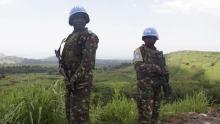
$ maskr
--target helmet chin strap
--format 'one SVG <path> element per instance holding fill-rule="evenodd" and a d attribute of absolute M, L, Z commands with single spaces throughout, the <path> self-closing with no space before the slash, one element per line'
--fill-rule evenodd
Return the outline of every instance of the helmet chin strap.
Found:
<path fill-rule="evenodd" d="M 86 27 L 82 28 L 74 27 L 74 31 L 83 31 L 87 29 Z"/>

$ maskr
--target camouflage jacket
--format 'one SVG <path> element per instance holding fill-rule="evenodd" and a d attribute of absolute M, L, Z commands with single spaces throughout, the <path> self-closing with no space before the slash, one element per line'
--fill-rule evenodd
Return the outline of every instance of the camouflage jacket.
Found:
<path fill-rule="evenodd" d="M 165 74 L 169 75 L 168 74 L 168 71 L 165 63 L 165 59 L 162 51 L 158 51 L 155 47 L 154 49 L 150 48 L 143 44 L 143 45 L 136 49 L 134 52 L 133 64 L 134 64 L 136 72 L 137 72 L 137 79 L 140 80 L 146 78 L 156 78 L 161 77 Z"/>
<path fill-rule="evenodd" d="M 70 77 L 77 81 L 86 81 L 91 80 L 92 76 L 92 69 L 93 69 L 95 65 L 95 60 L 96 52 L 98 45 L 98 41 L 99 43 L 98 37 L 92 32 L 87 29 L 85 29 L 85 30 L 81 32 L 77 32 L 73 31 L 66 39 L 62 54 L 62 61 L 66 71 L 69 76 Z"/>

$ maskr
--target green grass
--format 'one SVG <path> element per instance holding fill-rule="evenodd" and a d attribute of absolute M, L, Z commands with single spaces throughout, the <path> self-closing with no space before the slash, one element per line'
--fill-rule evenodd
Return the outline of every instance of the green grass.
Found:
<path fill-rule="evenodd" d="M 107 83 L 118 82 L 118 81 L 122 82 L 126 82 L 135 83 L 136 82 L 136 78 L 135 73 L 132 67 L 133 66 L 129 66 L 129 67 L 117 69 L 111 69 L 105 70 L 99 69 L 95 71 L 94 76 L 95 77 L 94 82 L 97 83 Z"/>
<path fill-rule="evenodd" d="M 194 93 L 194 95 L 190 96 L 187 95 L 183 100 L 180 100 L 172 103 L 164 104 L 162 105 L 161 109 L 160 118 L 162 121 L 166 120 L 172 116 L 173 116 L 179 113 L 187 112 L 191 112 L 206 113 L 208 109 L 209 104 L 208 103 L 208 99 L 204 92 L 200 92 L 198 93 Z"/>
<path fill-rule="evenodd" d="M 0 123 L 3 124 L 18 124 L 16 123 L 25 124 L 49 124 L 47 123 L 60 124 L 64 122 L 65 122 L 64 115 L 64 105 L 63 92 L 63 88 L 60 83 L 61 82 L 56 82 L 56 83 L 48 87 L 41 85 L 40 84 L 36 85 L 31 84 L 25 87 L 21 88 L 21 87 L 8 90 L 3 92 L 1 96 L 5 98 L 0 100 L 0 109 L 1 113 L 0 118 Z"/>
<path fill-rule="evenodd" d="M 59 75 L 49 75 L 46 73 L 29 73 L 27 74 L 10 74 L 6 75 L 6 77 L 2 79 L 0 79 L 0 93 L 4 91 L 5 90 L 11 89 L 15 87 L 25 87 L 26 85 L 33 84 L 39 84 L 47 86 L 51 84 L 52 83 L 53 83 L 57 80 L 59 80 L 63 78 Z"/>
<path fill-rule="evenodd" d="M 137 108 L 134 100 L 133 99 L 129 99 L 126 97 L 120 94 L 119 89 L 115 89 L 115 90 L 112 101 L 108 103 L 104 106 L 101 106 L 99 103 L 97 106 L 93 106 L 92 104 L 90 112 L 91 114 L 91 120 L 93 124 L 134 124 L 136 123 L 137 115 Z"/>
<path fill-rule="evenodd" d="M 62 82 L 58 81 L 55 83 L 47 87 L 44 85 L 37 84 L 29 85 L 25 87 L 14 88 L 3 92 L 0 96 L 5 98 L 0 100 L 0 112 L 1 110 L 0 119 L 0 123 L 5 124 L 15 124 L 19 123 L 24 124 L 64 124 L 65 122 L 63 89 Z M 91 122 L 94 124 L 133 124 L 137 122 L 137 111 L 136 102 L 131 98 L 126 97 L 121 91 L 125 87 L 127 83 L 119 83 L 112 84 L 114 89 L 112 100 L 108 101 L 106 104 L 102 104 L 102 99 L 99 99 L 97 104 L 91 104 L 90 111 Z M 192 96 L 187 96 L 182 100 L 171 103 L 166 104 L 162 104 L 161 110 L 161 114 L 160 119 L 165 120 L 171 116 L 183 112 L 189 112 L 193 111 L 198 112 L 206 112 L 208 105 L 208 100 L 206 96 L 203 92 L 201 92 Z"/>
<path fill-rule="evenodd" d="M 133 124 L 137 123 L 137 115 L 138 117 L 136 103 L 133 99 L 129 99 L 123 95 L 118 92 L 120 91 L 116 90 L 113 97 L 112 101 L 103 106 L 102 107 L 99 103 L 97 106 L 92 106 L 90 111 L 91 117 L 93 124 Z M 161 121 L 165 121 L 171 117 L 184 112 L 194 112 L 203 113 L 207 112 L 209 104 L 208 103 L 208 99 L 204 92 L 198 92 L 191 96 L 187 95 L 184 99 L 169 103 L 162 102 L 161 106 L 160 119 Z"/>
<path fill-rule="evenodd" d="M 220 77 L 218 75 L 220 72 L 220 52 L 208 52 L 190 51 L 179 51 L 181 52 L 176 52 L 168 54 L 167 57 L 167 63 L 171 69 L 173 67 L 177 67 L 180 69 L 187 71 L 187 72 L 192 74 L 197 72 L 199 70 L 204 70 L 204 76 L 210 80 L 216 80 L 220 81 Z M 184 73 L 180 73 L 180 74 L 184 74 L 185 78 L 186 77 L 190 76 Z M 177 74 L 174 71 L 173 75 Z"/>
<path fill-rule="evenodd" d="M 32 73 L 28 74 L 20 74 L 6 75 L 6 78 L 0 80 L 0 124 L 24 124 L 42 124 L 46 123 L 51 124 L 65 124 L 63 89 L 62 77 L 54 74 L 40 73 Z M 220 103 L 220 78 L 218 75 L 220 72 L 219 67 L 220 69 L 220 53 L 210 52 L 201 52 L 188 51 L 184 52 L 178 52 L 167 55 L 167 61 L 170 72 L 170 82 L 172 86 L 175 100 L 171 103 L 163 103 L 161 106 L 161 112 L 160 119 L 163 121 L 179 113 L 186 112 L 206 112 L 209 104 L 215 102 Z M 112 124 L 110 123 L 119 124 L 131 124 L 137 122 L 137 110 L 136 103 L 133 99 L 136 92 L 136 76 L 132 65 L 127 67 L 112 69 L 99 69 L 95 70 L 94 87 L 92 91 L 90 102 L 91 104 L 90 113 L 91 121 L 95 124 Z"/>

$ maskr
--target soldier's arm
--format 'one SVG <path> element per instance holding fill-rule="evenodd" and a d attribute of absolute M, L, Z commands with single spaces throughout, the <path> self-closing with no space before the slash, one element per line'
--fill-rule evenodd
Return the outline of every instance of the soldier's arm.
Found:
<path fill-rule="evenodd" d="M 161 69 L 158 65 L 154 64 L 147 64 L 143 62 L 139 62 L 141 61 L 134 63 L 134 66 L 136 71 L 140 71 L 144 73 L 156 73 L 161 74 L 162 73 Z"/>
<path fill-rule="evenodd" d="M 82 53 L 82 60 L 80 65 L 77 69 L 71 80 L 76 80 L 81 77 L 84 77 L 85 73 L 86 72 L 94 68 L 95 64 L 95 61 L 96 51 L 98 47 L 98 43 L 99 41 L 98 37 L 94 34 L 93 35 L 92 33 L 88 39 L 85 44 L 85 48 L 83 48 Z"/>
<path fill-rule="evenodd" d="M 148 64 L 144 62 L 140 49 L 139 48 L 134 51 L 133 62 L 136 72 L 137 71 L 145 73 L 159 73 L 159 74 L 161 73 L 161 69 L 158 65 L 154 64 Z"/>

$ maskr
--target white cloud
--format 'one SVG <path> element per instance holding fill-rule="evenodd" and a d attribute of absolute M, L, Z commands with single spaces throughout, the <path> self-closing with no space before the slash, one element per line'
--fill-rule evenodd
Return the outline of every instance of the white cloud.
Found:
<path fill-rule="evenodd" d="M 0 0 L 0 6 L 7 5 L 11 4 L 12 2 L 12 0 Z"/>
<path fill-rule="evenodd" d="M 152 6 L 153 11 L 157 12 L 158 13 L 176 13 L 176 14 L 180 13 L 185 14 L 189 14 L 195 12 L 196 12 L 213 15 L 214 16 L 220 17 L 219 12 L 220 14 L 220 0 L 154 0 L 154 4 Z"/>

